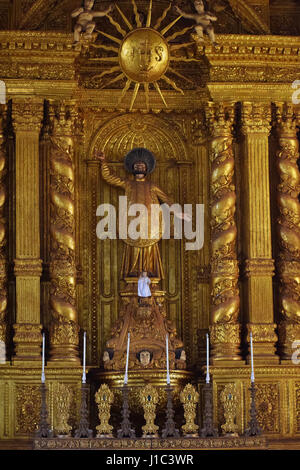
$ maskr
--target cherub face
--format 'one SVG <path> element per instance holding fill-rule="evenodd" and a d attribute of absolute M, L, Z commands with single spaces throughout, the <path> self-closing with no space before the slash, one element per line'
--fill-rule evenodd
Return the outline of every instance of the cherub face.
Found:
<path fill-rule="evenodd" d="M 93 8 L 94 4 L 94 0 L 85 0 L 85 8 L 89 10 L 91 10 Z"/>
<path fill-rule="evenodd" d="M 150 352 L 146 350 L 140 352 L 140 361 L 143 366 L 145 366 L 149 364 L 150 363 L 151 355 L 150 357 Z"/>
<path fill-rule="evenodd" d="M 203 13 L 204 11 L 204 5 L 202 0 L 195 0 L 194 4 L 195 8 L 198 13 Z"/>
<path fill-rule="evenodd" d="M 183 349 L 180 356 L 180 360 L 186 361 L 186 353 Z"/>
<path fill-rule="evenodd" d="M 108 351 L 104 351 L 103 356 L 103 362 L 109 361 L 110 359 Z"/>

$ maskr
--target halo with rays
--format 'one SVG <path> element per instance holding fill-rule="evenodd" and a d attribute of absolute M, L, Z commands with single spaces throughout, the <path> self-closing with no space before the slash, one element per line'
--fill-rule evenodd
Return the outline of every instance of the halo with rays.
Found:
<path fill-rule="evenodd" d="M 131 0 L 135 19 L 136 27 L 132 25 L 117 3 L 115 7 L 124 22 L 122 26 L 108 14 L 107 18 L 121 36 L 121 38 L 112 35 L 100 30 L 96 30 L 99 35 L 110 40 L 115 45 L 92 44 L 92 47 L 116 53 L 115 56 L 90 59 L 94 61 L 112 62 L 111 67 L 93 78 L 102 78 L 107 75 L 118 74 L 100 88 L 106 88 L 111 84 L 119 82 L 125 78 L 126 82 L 118 101 L 119 106 L 132 84 L 134 84 L 129 110 L 132 110 L 138 93 L 142 85 L 144 91 L 147 112 L 149 109 L 149 85 L 152 84 L 166 107 L 168 107 L 162 91 L 158 83 L 160 79 L 164 81 L 179 93 L 184 94 L 183 90 L 176 85 L 175 81 L 166 75 L 168 71 L 180 78 L 194 84 L 191 80 L 175 70 L 171 63 L 197 61 L 197 59 L 174 55 L 174 52 L 193 44 L 192 42 L 177 44 L 170 43 L 178 37 L 185 34 L 191 27 L 187 27 L 166 37 L 168 31 L 183 17 L 180 15 L 166 26 L 161 28 L 162 24 L 171 8 L 171 2 L 157 20 L 154 26 L 151 26 L 152 20 L 152 0 L 150 0 L 145 25 L 143 25 L 135 0 Z M 124 24 L 128 30 L 123 29 Z"/>

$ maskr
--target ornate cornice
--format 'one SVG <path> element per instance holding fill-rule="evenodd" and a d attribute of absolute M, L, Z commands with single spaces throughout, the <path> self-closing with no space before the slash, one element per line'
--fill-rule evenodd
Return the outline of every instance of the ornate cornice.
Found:
<path fill-rule="evenodd" d="M 296 65 L 299 63 L 300 47 L 300 41 L 299 37 L 292 36 L 258 35 L 238 35 L 232 34 L 226 35 L 217 35 L 218 46 L 214 46 L 208 42 L 198 47 L 198 52 L 206 55 L 211 65 L 216 65 L 221 62 L 225 64 L 235 65 L 245 63 L 249 65 L 254 62 L 257 63 L 264 63 L 268 60 L 277 65 L 292 64 Z"/>

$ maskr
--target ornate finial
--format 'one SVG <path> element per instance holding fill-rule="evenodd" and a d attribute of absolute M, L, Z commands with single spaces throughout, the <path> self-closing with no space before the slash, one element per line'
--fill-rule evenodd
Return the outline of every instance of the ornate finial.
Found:
<path fill-rule="evenodd" d="M 146 387 L 142 388 L 140 394 L 140 401 L 143 407 L 144 411 L 144 417 L 146 424 L 142 427 L 143 433 L 143 437 L 150 437 L 155 438 L 159 436 L 157 432 L 159 428 L 154 422 L 156 417 L 156 408 L 159 398 L 157 389 L 152 386 L 149 383 Z"/>
<path fill-rule="evenodd" d="M 224 410 L 225 423 L 221 427 L 225 435 L 234 436 L 238 436 L 237 432 L 238 428 L 236 423 L 237 407 L 238 400 L 237 399 L 237 392 L 235 383 L 230 383 L 225 385 L 224 389 L 221 394 L 221 400 L 223 404 Z"/>
<path fill-rule="evenodd" d="M 109 388 L 107 384 L 102 384 L 98 390 L 95 395 L 95 400 L 97 404 L 98 408 L 98 413 L 100 424 L 96 427 L 97 433 L 97 438 L 112 438 L 113 436 L 112 432 L 113 428 L 109 423 L 110 418 L 111 414 L 111 406 L 114 400 L 114 394 Z"/>
<path fill-rule="evenodd" d="M 71 391 L 66 385 L 61 383 L 57 383 L 57 387 L 55 393 L 56 418 L 55 431 L 57 436 L 70 437 L 70 432 L 72 428 L 68 423 L 70 413 L 71 395 Z"/>
<path fill-rule="evenodd" d="M 192 384 L 187 384 L 180 394 L 180 400 L 183 405 L 184 409 L 184 415 L 186 423 L 182 427 L 182 431 L 185 436 L 194 436 L 192 437 L 198 436 L 198 431 L 199 425 L 195 424 L 196 414 L 197 405 L 199 401 L 199 394 L 193 386 Z"/>

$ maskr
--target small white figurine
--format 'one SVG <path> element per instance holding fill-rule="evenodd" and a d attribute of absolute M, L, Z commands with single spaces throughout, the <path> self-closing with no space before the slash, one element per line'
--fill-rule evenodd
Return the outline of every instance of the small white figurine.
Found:
<path fill-rule="evenodd" d="M 204 41 L 204 37 L 203 33 L 206 32 L 210 39 L 213 44 L 216 45 L 214 29 L 212 22 L 217 21 L 217 17 L 209 11 L 205 11 L 205 8 L 202 0 L 194 0 L 194 6 L 197 13 L 195 14 L 190 14 L 183 12 L 177 5 L 175 7 L 178 13 L 187 19 L 193 19 L 196 23 L 195 30 L 197 34 L 200 43 Z"/>
<path fill-rule="evenodd" d="M 148 274 L 147 271 L 142 271 L 138 281 L 138 296 L 143 298 L 147 297 L 151 297 L 151 291 L 149 286 L 150 286 L 151 281 L 147 275 Z"/>
<path fill-rule="evenodd" d="M 71 15 L 72 19 L 78 17 L 77 22 L 74 28 L 74 44 L 77 44 L 80 40 L 80 34 L 85 32 L 88 37 L 91 37 L 96 25 L 96 24 L 93 20 L 97 17 L 103 17 L 107 15 L 113 8 L 112 4 L 105 10 L 100 12 L 92 11 L 94 4 L 94 0 L 84 0 L 84 7 L 79 8 L 73 11 Z"/>

